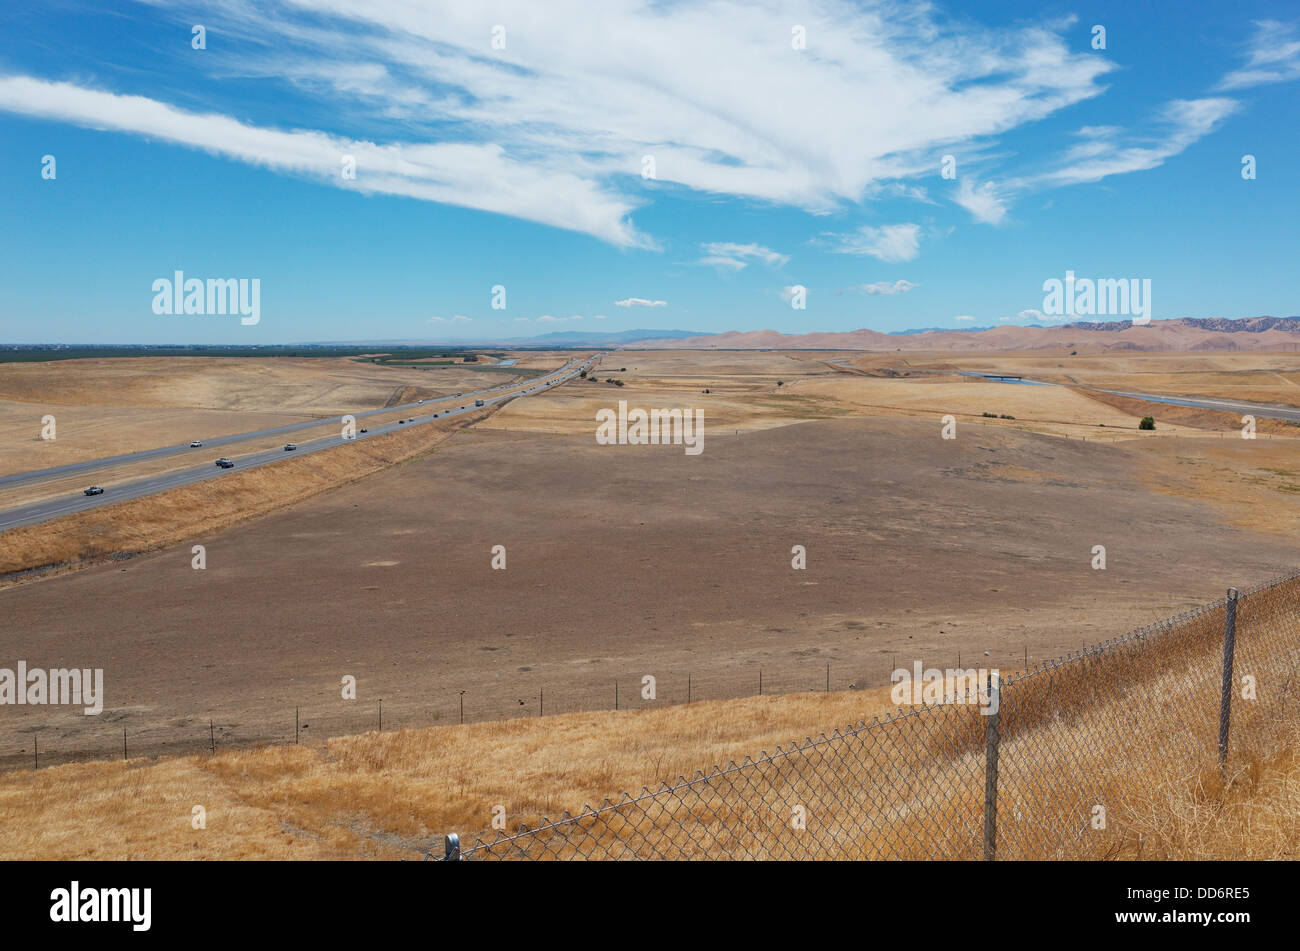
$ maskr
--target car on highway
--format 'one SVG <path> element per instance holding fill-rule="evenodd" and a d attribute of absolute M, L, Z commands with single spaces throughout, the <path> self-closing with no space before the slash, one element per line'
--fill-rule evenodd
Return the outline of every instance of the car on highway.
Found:
<path fill-rule="evenodd" d="M 97 486 L 92 486 L 83 490 L 83 494 L 87 496 L 92 496 L 99 495 L 104 493 L 104 488 Z"/>
<path fill-rule="evenodd" d="M 203 446 L 203 442 L 196 440 L 190 442 L 189 447 L 192 448 L 198 448 Z"/>
<path fill-rule="evenodd" d="M 215 465 L 221 468 L 230 468 L 234 467 L 234 462 L 228 458 L 223 457 L 215 461 Z"/>
<path fill-rule="evenodd" d="M 406 420 L 404 419 L 399 419 L 397 424 L 405 424 Z"/>
<path fill-rule="evenodd" d="M 283 447 L 284 451 L 294 451 L 299 447 L 294 443 L 287 443 Z"/>
<path fill-rule="evenodd" d="M 368 428 L 362 428 L 358 431 L 361 433 L 368 433 Z"/>
<path fill-rule="evenodd" d="M 485 405 L 485 401 L 483 399 L 479 399 L 475 401 L 475 407 L 482 407 Z"/>

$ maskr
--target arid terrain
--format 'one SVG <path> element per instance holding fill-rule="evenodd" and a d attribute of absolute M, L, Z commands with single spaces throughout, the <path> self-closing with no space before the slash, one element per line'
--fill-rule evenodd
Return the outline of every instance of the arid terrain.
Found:
<path fill-rule="evenodd" d="M 1243 441 L 1234 416 L 1149 403 L 1119 408 L 1072 387 L 1023 387 L 940 374 L 884 375 L 879 354 L 626 352 L 607 354 L 592 378 L 517 400 L 427 444 L 418 430 L 394 434 L 383 458 L 324 471 L 308 491 L 274 499 L 264 518 L 226 520 L 156 545 L 111 523 L 118 505 L 70 531 L 99 540 L 100 565 L 41 579 L 20 579 L 4 590 L 4 657 L 36 667 L 103 667 L 106 709 L 98 718 L 51 707 L 6 707 L 0 725 L 0 764 L 46 765 L 121 752 L 124 730 L 131 756 L 284 740 L 310 742 L 378 727 L 381 701 L 384 730 L 458 721 L 512 717 L 614 707 L 637 708 L 685 701 L 767 693 L 881 686 L 897 663 L 971 661 L 1014 669 L 1120 633 L 1293 568 L 1300 499 L 1292 426 Z M 1197 393 L 1266 372 L 1283 388 L 1300 358 L 1236 355 L 1107 357 L 1081 372 L 1117 386 Z M 700 407 L 705 413 L 704 452 L 693 457 L 680 446 L 602 446 L 593 439 L 596 412 L 624 400 L 632 407 Z M 925 365 L 1049 369 L 1016 354 L 971 361 L 935 354 Z M 69 540 L 66 519 L 18 530 L 36 558 L 44 537 Z M 200 516 L 209 503 L 197 493 L 163 505 Z M 342 404 L 319 394 L 299 405 L 337 411 Z M 332 385 L 339 370 L 323 361 L 318 393 Z M 149 500 L 141 500 L 130 524 L 149 527 Z M 206 569 L 191 568 L 191 545 L 206 546 Z M 942 415 L 955 417 L 956 439 L 941 438 Z M 270 407 L 278 398 L 274 385 L 248 406 Z M 355 676 L 357 700 L 342 699 L 340 682 Z M 656 700 L 641 699 L 644 676 L 656 677 Z M 791 568 L 794 546 L 805 546 L 807 569 Z M 496 545 L 505 546 L 506 570 L 491 567 Z M 1106 569 L 1093 568 L 1096 545 L 1106 547 Z M 1155 433 L 1136 429 L 1145 414 L 1155 415 Z M 211 389 L 191 380 L 195 403 Z M 96 389 L 106 405 L 129 402 Z"/>

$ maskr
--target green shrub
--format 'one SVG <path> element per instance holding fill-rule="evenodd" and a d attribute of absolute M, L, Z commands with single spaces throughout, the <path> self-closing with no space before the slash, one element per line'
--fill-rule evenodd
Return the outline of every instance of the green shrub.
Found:
<path fill-rule="evenodd" d="M 1147 416 L 1142 419 L 1138 428 L 1141 430 L 1148 430 L 1152 431 L 1155 430 L 1155 422 L 1153 417 Z"/>

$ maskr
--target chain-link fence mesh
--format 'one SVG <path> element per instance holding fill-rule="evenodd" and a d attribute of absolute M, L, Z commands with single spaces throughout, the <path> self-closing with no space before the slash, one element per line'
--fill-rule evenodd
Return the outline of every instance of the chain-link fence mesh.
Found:
<path fill-rule="evenodd" d="M 944 680 L 938 699 L 898 714 L 658 787 L 464 848 L 449 838 L 449 857 L 465 859 L 863 859 L 1096 858 L 1141 856 L 1146 825 L 1162 814 L 1160 804 L 1234 765 L 1273 753 L 1295 735 L 1300 685 L 1300 575 L 1293 575 L 1153 625 L 1001 680 Z M 1230 711 L 1224 709 L 1225 635 L 1231 613 L 1234 639 Z M 1230 715 L 1226 765 L 1219 760 L 1225 713 Z"/>

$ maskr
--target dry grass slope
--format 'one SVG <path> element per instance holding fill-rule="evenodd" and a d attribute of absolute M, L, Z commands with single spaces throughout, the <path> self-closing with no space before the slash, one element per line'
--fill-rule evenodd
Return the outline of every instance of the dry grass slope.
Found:
<path fill-rule="evenodd" d="M 475 857 L 679 857 L 978 859 L 982 844 L 985 717 L 968 704 L 929 705 L 880 722 L 861 723 L 889 708 L 888 690 L 715 701 L 636 712 L 582 714 L 334 738 L 317 747 L 293 746 L 138 762 L 77 764 L 0 778 L 0 858 L 419 858 L 446 830 L 490 840 L 493 810 L 502 807 L 513 829 L 597 803 L 611 791 L 664 783 L 654 795 L 615 801 L 602 811 L 478 853 Z M 1300 580 L 1292 579 L 1250 594 L 1240 601 L 1236 671 L 1257 684 L 1258 696 L 1236 701 L 1228 766 L 1217 767 L 1218 685 L 1224 602 L 1005 680 L 1002 691 L 998 855 L 1010 858 L 1295 858 L 1300 855 L 1300 685 Z M 860 725 L 789 745 L 809 723 Z M 190 828 L 192 806 L 207 809 L 207 829 Z M 806 829 L 792 828 L 795 807 L 802 807 Z M 709 761 L 732 765 L 706 773 L 694 769 Z M 1097 806 L 1105 806 L 1105 827 L 1096 826 Z"/>

